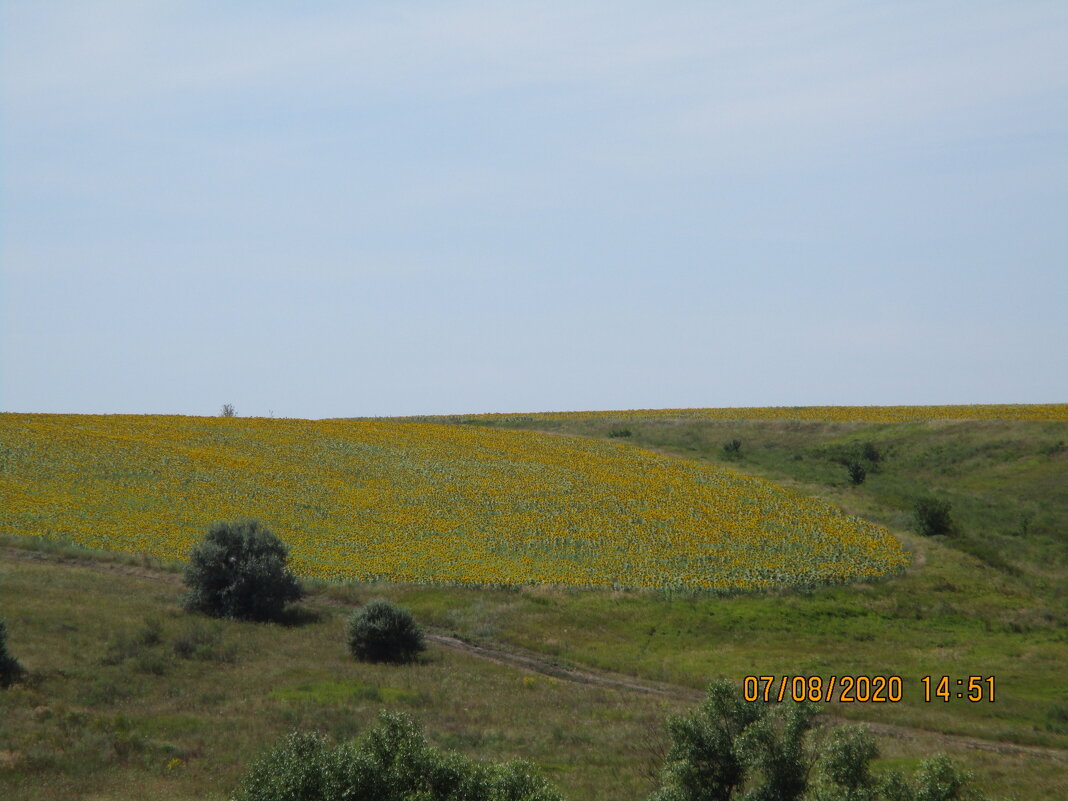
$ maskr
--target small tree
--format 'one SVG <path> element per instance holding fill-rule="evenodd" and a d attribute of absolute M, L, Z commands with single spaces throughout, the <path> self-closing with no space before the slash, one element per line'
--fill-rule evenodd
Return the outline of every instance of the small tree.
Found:
<path fill-rule="evenodd" d="M 723 449 L 725 456 L 729 458 L 738 458 L 741 454 L 741 448 L 742 444 L 740 440 L 736 439 L 733 439 L 723 445 Z"/>
<path fill-rule="evenodd" d="M 915 516 L 919 533 L 926 536 L 951 534 L 953 530 L 953 523 L 950 516 L 951 503 L 947 501 L 934 498 L 923 498 L 915 503 Z"/>
<path fill-rule="evenodd" d="M 376 599 L 354 612 L 348 623 L 348 643 L 351 654 L 361 661 L 384 662 L 405 662 L 413 660 L 425 647 L 423 635 L 409 611 L 383 599 Z"/>
<path fill-rule="evenodd" d="M 866 478 L 867 472 L 863 465 L 855 461 L 849 461 L 847 467 L 850 481 L 853 486 L 857 486 L 863 483 Z"/>
<path fill-rule="evenodd" d="M 808 701 L 773 704 L 761 701 L 745 702 L 742 692 L 728 681 L 712 682 L 706 699 L 698 709 L 688 715 L 669 719 L 668 728 L 673 742 L 661 774 L 661 786 L 647 801 L 985 801 L 983 794 L 970 786 L 971 776 L 940 754 L 924 761 L 911 779 L 893 771 L 873 776 L 869 765 L 879 754 L 873 737 L 862 727 L 843 727 L 833 730 L 829 742 L 812 734 L 820 706 Z"/>
<path fill-rule="evenodd" d="M 184 573 L 184 582 L 190 589 L 184 600 L 186 608 L 216 617 L 253 620 L 273 620 L 279 618 L 288 602 L 299 600 L 304 594 L 295 576 L 287 567 L 288 547 L 257 520 L 239 520 L 231 522 L 221 521 L 211 526 L 204 540 L 194 547 Z"/>
<path fill-rule="evenodd" d="M 235 417 L 236 413 L 235 409 L 233 405 L 229 403 L 225 403 L 222 407 L 220 413 L 220 417 Z"/>
<path fill-rule="evenodd" d="M 870 763 L 880 755 L 875 740 L 864 726 L 843 726 L 835 728 L 825 748 L 821 764 L 821 772 L 829 791 L 824 797 L 833 798 L 837 801 L 874 801 L 881 797 L 878 793 L 878 783 L 870 770 Z"/>
<path fill-rule="evenodd" d="M 820 708 L 817 704 L 805 701 L 792 703 L 764 716 L 749 726 L 740 739 L 741 750 L 754 775 L 760 777 L 746 796 L 746 801 L 800 801 L 808 788 L 808 775 L 818 758 L 818 752 L 806 743 L 806 733 L 812 728 Z"/>
<path fill-rule="evenodd" d="M 22 678 L 24 671 L 17 659 L 10 655 L 7 649 L 7 637 L 6 622 L 0 618 L 0 688 L 7 688 Z"/>
<path fill-rule="evenodd" d="M 747 762 L 740 743 L 743 733 L 766 714 L 765 705 L 746 702 L 736 687 L 726 680 L 713 682 L 709 687 L 707 698 L 696 711 L 688 715 L 669 719 L 667 726 L 672 742 L 661 777 L 662 785 L 649 801 L 730 801 L 736 790 L 744 786 L 747 776 Z"/>

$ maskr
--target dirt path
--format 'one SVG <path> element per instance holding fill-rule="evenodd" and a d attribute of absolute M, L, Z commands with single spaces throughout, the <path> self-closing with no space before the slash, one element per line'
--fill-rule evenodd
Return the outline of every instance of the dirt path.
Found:
<path fill-rule="evenodd" d="M 657 684 L 604 671 L 593 672 L 556 664 L 530 652 L 523 652 L 512 648 L 506 649 L 469 643 L 451 636 L 429 633 L 427 639 L 440 645 L 467 653 L 482 659 L 539 673 L 562 680 L 603 687 L 663 696 L 698 702 L 705 696 L 702 692 L 685 687 Z"/>
<path fill-rule="evenodd" d="M 613 689 L 651 694 L 697 703 L 704 699 L 704 693 L 693 688 L 657 683 L 600 670 L 583 669 L 560 665 L 539 654 L 512 647 L 508 648 L 474 644 L 445 634 L 428 632 L 426 638 L 435 644 L 495 663 L 542 674 L 561 680 Z M 1008 755 L 1027 756 L 1068 762 L 1068 750 L 1015 744 L 941 733 L 936 731 L 864 721 L 865 725 L 875 734 L 906 740 L 933 740 L 944 745 L 961 747 Z M 118 574 L 181 586 L 181 577 L 177 574 L 134 565 L 101 561 L 88 558 L 70 557 L 9 547 L 0 547 L 0 558 L 17 561 L 44 561 L 106 573 Z M 352 609 L 353 605 L 319 594 L 308 596 L 312 602 L 338 608 Z M 857 723 L 829 713 L 827 720 L 834 723 Z"/>

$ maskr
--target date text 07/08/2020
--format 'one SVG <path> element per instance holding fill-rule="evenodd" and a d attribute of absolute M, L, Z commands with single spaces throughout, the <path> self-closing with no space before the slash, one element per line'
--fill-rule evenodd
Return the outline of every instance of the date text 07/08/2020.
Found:
<path fill-rule="evenodd" d="M 762 676 L 750 675 L 743 678 L 743 695 L 746 701 L 781 702 L 785 700 L 822 702 L 867 703 L 897 703 L 903 700 L 904 681 L 901 676 L 865 675 L 832 675 L 826 678 L 818 676 Z M 995 702 L 995 676 L 969 676 L 960 678 L 928 675 L 919 679 L 925 702 L 958 700 L 970 702 Z"/>

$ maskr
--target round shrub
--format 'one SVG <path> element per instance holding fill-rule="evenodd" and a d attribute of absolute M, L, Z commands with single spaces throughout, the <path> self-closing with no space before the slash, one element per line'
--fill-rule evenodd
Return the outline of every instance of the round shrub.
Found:
<path fill-rule="evenodd" d="M 287 567 L 288 547 L 257 520 L 239 520 L 230 522 L 222 521 L 212 525 L 203 541 L 194 547 L 184 573 L 184 582 L 190 589 L 184 600 L 187 610 L 201 612 L 216 617 L 262 621 L 280 619 L 286 603 L 301 599 L 303 592 L 295 576 Z"/>
<path fill-rule="evenodd" d="M 867 475 L 867 471 L 861 463 L 854 461 L 847 462 L 847 469 L 850 481 L 852 485 L 857 486 L 863 483 Z"/>
<path fill-rule="evenodd" d="M 917 526 L 919 533 L 925 536 L 946 535 L 954 533 L 954 526 L 950 515 L 951 505 L 948 501 L 933 498 L 923 498 L 916 502 L 914 509 Z"/>
<path fill-rule="evenodd" d="M 22 678 L 24 672 L 19 662 L 7 652 L 7 633 L 5 621 L 0 620 L 0 688 L 6 688 Z"/>
<path fill-rule="evenodd" d="M 353 656 L 362 661 L 383 662 L 403 662 L 410 661 L 425 648 L 423 635 L 409 611 L 386 600 L 378 599 L 371 601 L 353 613 L 348 624 L 348 645 Z"/>

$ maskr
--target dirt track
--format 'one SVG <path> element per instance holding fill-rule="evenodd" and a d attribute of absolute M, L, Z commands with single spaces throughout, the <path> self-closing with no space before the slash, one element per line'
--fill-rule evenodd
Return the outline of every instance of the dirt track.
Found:
<path fill-rule="evenodd" d="M 584 669 L 560 665 L 538 654 L 520 649 L 473 644 L 448 635 L 430 631 L 425 635 L 430 642 L 488 661 L 546 675 L 560 680 L 626 691 L 653 694 L 697 703 L 704 697 L 703 693 L 692 688 L 650 682 L 636 678 L 598 670 Z M 942 744 L 1010 755 L 1028 756 L 1068 762 L 1068 750 L 1006 743 L 887 724 L 864 723 L 873 733 L 898 739 L 933 739 Z M 176 574 L 141 566 L 62 556 L 8 547 L 0 547 L 0 559 L 16 561 L 47 561 L 69 566 L 163 582 L 177 586 L 181 585 L 181 577 Z M 321 595 L 312 595 L 308 598 L 313 602 L 340 608 L 354 608 L 352 605 Z M 832 722 L 848 722 L 838 716 L 827 715 Z"/>

